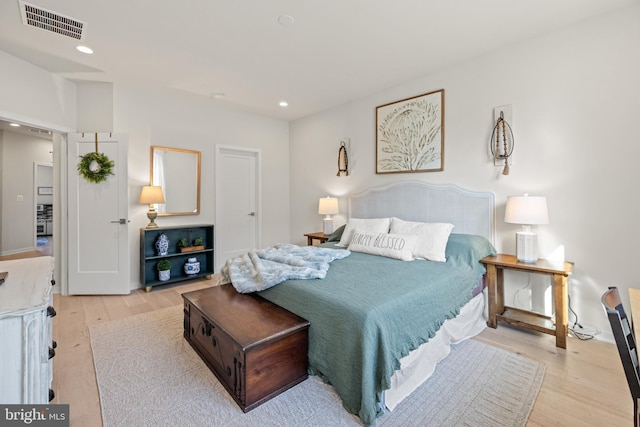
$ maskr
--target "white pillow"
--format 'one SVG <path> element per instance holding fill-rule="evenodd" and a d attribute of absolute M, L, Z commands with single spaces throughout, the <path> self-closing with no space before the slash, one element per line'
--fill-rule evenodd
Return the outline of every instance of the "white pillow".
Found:
<path fill-rule="evenodd" d="M 350 245 L 348 247 L 349 251 L 360 252 L 408 261 L 413 261 L 412 249 L 417 239 L 417 236 L 407 236 L 385 233 L 374 233 L 356 229 L 353 233 Z"/>
<path fill-rule="evenodd" d="M 454 225 L 447 223 L 429 223 L 404 221 L 397 218 L 392 218 L 390 228 L 390 232 L 396 234 L 417 236 L 417 240 L 412 252 L 414 257 L 427 259 L 433 261 L 446 262 L 445 252 L 448 239 Z"/>
<path fill-rule="evenodd" d="M 382 218 L 368 219 L 350 218 L 347 223 L 343 232 L 338 246 L 349 246 L 354 230 L 359 229 L 366 232 L 387 233 L 389 232 L 391 218 Z"/>

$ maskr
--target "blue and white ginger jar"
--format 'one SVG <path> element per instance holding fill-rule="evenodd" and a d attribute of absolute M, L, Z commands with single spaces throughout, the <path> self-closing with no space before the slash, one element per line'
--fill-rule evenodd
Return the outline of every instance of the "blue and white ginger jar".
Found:
<path fill-rule="evenodd" d="M 196 275 L 200 272 L 200 262 L 194 257 L 190 258 L 188 258 L 184 265 L 184 271 L 187 276 L 192 277 Z"/>
<path fill-rule="evenodd" d="M 163 233 L 158 236 L 155 245 L 158 257 L 159 256 L 166 256 L 168 253 L 169 244 L 170 242 L 167 236 Z"/>

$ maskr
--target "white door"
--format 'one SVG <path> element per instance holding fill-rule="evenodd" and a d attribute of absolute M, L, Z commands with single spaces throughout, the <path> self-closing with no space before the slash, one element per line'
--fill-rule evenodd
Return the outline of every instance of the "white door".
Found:
<path fill-rule="evenodd" d="M 261 225 L 260 166 L 260 151 L 253 149 L 216 145 L 215 164 L 216 211 L 215 236 L 216 245 L 215 256 L 217 269 L 221 268 L 226 260 L 260 247 L 261 241 Z"/>
<path fill-rule="evenodd" d="M 96 150 L 95 133 L 70 134 L 68 138 L 68 269 L 68 293 L 72 295 L 77 294 L 128 294 L 130 290 L 130 266 L 128 234 L 128 180 L 127 163 L 128 135 L 122 134 L 98 133 L 98 150 L 115 163 L 110 176 L 106 180 L 99 183 L 90 182 L 78 173 L 77 167 L 81 156 Z"/>

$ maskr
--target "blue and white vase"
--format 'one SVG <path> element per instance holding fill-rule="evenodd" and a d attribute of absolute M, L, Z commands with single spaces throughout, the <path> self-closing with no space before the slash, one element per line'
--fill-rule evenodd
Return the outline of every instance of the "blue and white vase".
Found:
<path fill-rule="evenodd" d="M 158 236 L 155 245 L 158 257 L 159 256 L 166 256 L 168 253 L 169 244 L 170 242 L 167 236 L 163 233 Z"/>
<path fill-rule="evenodd" d="M 162 281 L 166 281 L 170 280 L 170 270 L 163 270 L 158 272 L 159 274 L 159 280 Z"/>
<path fill-rule="evenodd" d="M 200 262 L 194 257 L 190 258 L 188 258 L 184 265 L 184 271 L 187 276 L 192 277 L 196 275 L 200 272 Z"/>

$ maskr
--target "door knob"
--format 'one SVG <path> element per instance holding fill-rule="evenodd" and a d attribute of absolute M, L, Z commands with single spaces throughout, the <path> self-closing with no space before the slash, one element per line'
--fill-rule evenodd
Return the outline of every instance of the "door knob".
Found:
<path fill-rule="evenodd" d="M 251 216 L 255 216 L 255 212 L 252 212 L 247 215 Z"/>
<path fill-rule="evenodd" d="M 111 221 L 111 223 L 123 224 L 124 225 L 131 221 L 124 218 L 120 218 L 120 219 L 115 221 Z"/>

